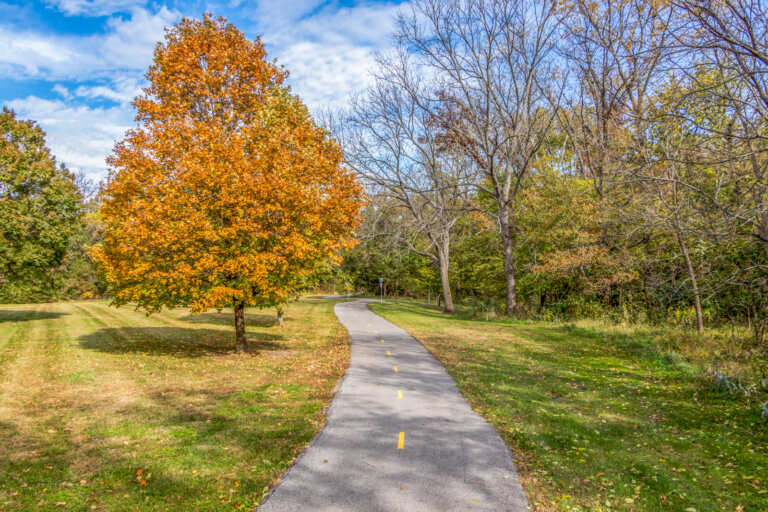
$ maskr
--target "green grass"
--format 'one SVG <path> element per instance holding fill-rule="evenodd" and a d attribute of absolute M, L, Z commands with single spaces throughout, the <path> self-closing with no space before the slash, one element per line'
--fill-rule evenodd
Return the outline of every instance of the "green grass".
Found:
<path fill-rule="evenodd" d="M 595 324 L 579 327 L 527 321 L 476 321 L 462 315 L 446 316 L 432 308 L 404 303 L 371 304 L 374 311 L 409 331 L 443 362 L 472 406 L 494 425 L 516 455 L 522 481 L 534 510 L 713 511 L 768 511 L 768 425 L 753 406 L 710 390 L 696 369 L 678 357 L 660 354 L 650 336 L 637 330 L 612 328 Z"/>
<path fill-rule="evenodd" d="M 0 306 L 0 510 L 206 510 L 252 509 L 319 429 L 334 386 L 348 364 L 347 334 L 333 316 L 331 301 L 304 299 L 288 307 L 284 327 L 275 326 L 274 311 L 252 311 L 246 316 L 248 336 L 258 355 L 233 354 L 234 335 L 232 311 L 191 316 L 188 311 L 177 310 L 148 317 L 127 307 L 115 309 L 102 302 L 83 302 Z"/>

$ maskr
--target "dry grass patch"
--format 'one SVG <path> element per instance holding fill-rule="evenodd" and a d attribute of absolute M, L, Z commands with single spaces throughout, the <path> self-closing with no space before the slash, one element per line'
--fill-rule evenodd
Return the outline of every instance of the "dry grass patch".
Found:
<path fill-rule="evenodd" d="M 273 311 L 254 312 L 247 317 L 249 338 L 259 351 L 258 355 L 237 355 L 232 350 L 234 339 L 231 310 L 194 316 L 181 309 L 148 317 L 127 307 L 116 310 L 101 302 L 0 306 L 0 454 L 0 510 L 230 510 L 257 506 L 268 487 L 275 482 L 324 422 L 324 407 L 329 403 L 334 385 L 347 367 L 349 354 L 346 333 L 336 320 L 329 300 L 305 299 L 288 307 L 284 327 L 275 326 Z"/>

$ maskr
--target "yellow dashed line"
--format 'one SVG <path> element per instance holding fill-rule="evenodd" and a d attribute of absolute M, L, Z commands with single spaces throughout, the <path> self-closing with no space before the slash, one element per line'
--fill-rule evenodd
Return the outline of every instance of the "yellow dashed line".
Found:
<path fill-rule="evenodd" d="M 397 448 L 399 449 L 403 449 L 404 447 L 404 432 L 400 432 L 399 435 Z"/>
<path fill-rule="evenodd" d="M 389 351 L 387 351 L 387 355 L 391 355 L 391 352 Z"/>
<path fill-rule="evenodd" d="M 402 399 L 402 390 L 398 390 L 398 399 Z"/>
<path fill-rule="evenodd" d="M 385 343 L 384 339 L 381 339 L 381 342 L 384 343 Z"/>
<path fill-rule="evenodd" d="M 398 372 L 398 367 L 396 366 L 394 366 L 394 371 L 397 372 Z"/>

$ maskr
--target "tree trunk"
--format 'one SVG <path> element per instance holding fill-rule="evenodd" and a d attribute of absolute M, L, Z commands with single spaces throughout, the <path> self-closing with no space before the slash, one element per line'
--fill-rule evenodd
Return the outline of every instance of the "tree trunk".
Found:
<path fill-rule="evenodd" d="M 445 303 L 444 312 L 449 313 L 454 313 L 454 305 L 450 286 L 449 273 L 449 245 L 447 239 L 443 243 L 443 247 L 438 252 L 438 264 L 442 289 L 442 293 Z"/>
<path fill-rule="evenodd" d="M 516 313 L 517 307 L 514 262 L 513 239 L 510 230 L 509 215 L 508 208 L 501 204 L 499 216 L 502 242 L 503 244 L 504 268 L 506 281 L 506 289 L 507 293 L 505 315 L 512 316 Z"/>
<path fill-rule="evenodd" d="M 439 267 L 442 290 L 442 294 L 445 300 L 444 312 L 449 313 L 454 313 L 454 307 L 448 273 L 448 264 L 447 257 L 439 259 Z"/>
<path fill-rule="evenodd" d="M 283 325 L 284 317 L 284 311 L 282 307 L 283 306 L 278 306 L 277 309 L 277 318 L 278 326 L 282 326 Z"/>
<path fill-rule="evenodd" d="M 692 290 L 694 298 L 694 303 L 697 325 L 697 330 L 699 333 L 703 332 L 704 327 L 702 310 L 699 290 L 697 284 L 697 280 L 687 247 L 681 233 L 678 230 L 677 236 L 684 258 L 691 283 Z"/>
<path fill-rule="evenodd" d="M 236 353 L 246 353 L 250 352 L 250 348 L 247 342 L 245 332 L 245 321 L 244 317 L 245 303 L 241 301 L 237 301 L 234 306 L 235 318 L 236 346 Z"/>

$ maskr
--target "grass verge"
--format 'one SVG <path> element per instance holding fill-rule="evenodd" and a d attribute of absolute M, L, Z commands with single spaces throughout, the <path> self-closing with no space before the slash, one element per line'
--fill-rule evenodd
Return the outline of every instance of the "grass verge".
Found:
<path fill-rule="evenodd" d="M 331 301 L 304 299 L 287 307 L 285 326 L 276 327 L 274 310 L 247 313 L 247 333 L 257 355 L 238 355 L 232 352 L 234 340 L 232 311 L 214 312 L 193 316 L 181 309 L 147 317 L 126 307 L 116 310 L 103 301 L 0 306 L 0 510 L 202 510 L 211 511 L 253 508 L 324 423 L 324 408 L 330 401 L 334 385 L 346 368 L 349 356 L 347 335 L 333 314 Z"/>
<path fill-rule="evenodd" d="M 372 304 L 372 310 L 409 331 L 443 362 L 472 406 L 493 424 L 517 457 L 521 478 L 533 510 L 654 511 L 768 511 L 768 425 L 754 408 L 743 402 L 709 390 L 689 364 L 660 354 L 650 337 L 639 332 L 621 332 L 596 325 L 577 327 L 530 321 L 477 321 L 461 315 L 447 316 L 432 308 L 409 303 Z"/>

